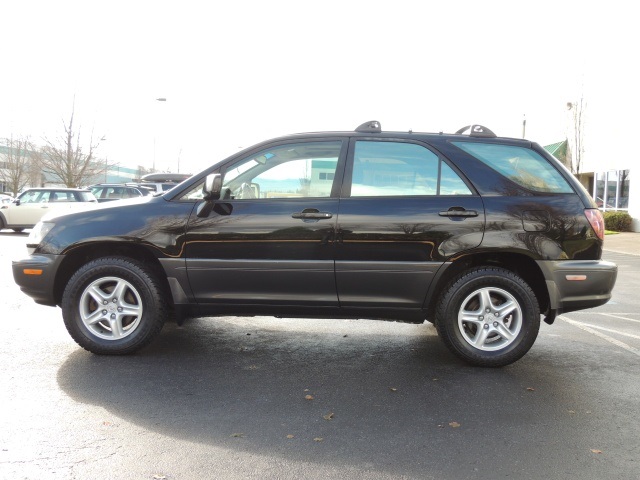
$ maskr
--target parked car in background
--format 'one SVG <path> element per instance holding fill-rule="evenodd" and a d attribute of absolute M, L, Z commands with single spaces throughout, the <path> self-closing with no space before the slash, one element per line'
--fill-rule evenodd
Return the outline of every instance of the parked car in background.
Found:
<path fill-rule="evenodd" d="M 192 175 L 187 174 L 165 173 L 153 173 L 142 176 L 140 185 L 149 189 L 155 193 L 163 193 L 168 191 Z"/>
<path fill-rule="evenodd" d="M 16 199 L 12 196 L 7 194 L 0 194 L 0 204 L 7 204 L 12 202 Z"/>
<path fill-rule="evenodd" d="M 142 187 L 147 189 L 153 194 L 165 193 L 170 190 L 178 184 L 174 182 L 146 182 L 141 184 Z"/>
<path fill-rule="evenodd" d="M 30 188 L 19 194 L 13 203 L 1 203 L 0 208 L 0 228 L 9 228 L 19 232 L 27 228 L 32 228 L 45 214 L 53 212 L 58 213 L 63 213 L 81 209 L 93 205 L 97 205 L 97 201 L 94 195 L 87 189 L 61 188 Z"/>
<path fill-rule="evenodd" d="M 149 195 L 153 193 L 151 189 L 136 183 L 104 183 L 90 186 L 89 188 L 96 198 L 99 203 L 107 202 L 116 200 L 141 197 Z"/>

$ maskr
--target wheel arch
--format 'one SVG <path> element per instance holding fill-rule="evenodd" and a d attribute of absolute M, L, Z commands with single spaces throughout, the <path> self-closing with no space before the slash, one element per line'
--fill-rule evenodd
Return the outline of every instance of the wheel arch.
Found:
<path fill-rule="evenodd" d="M 543 314 L 549 314 L 550 299 L 544 276 L 537 263 L 530 257 L 524 254 L 507 252 L 487 252 L 477 254 L 462 256 L 448 264 L 446 268 L 441 269 L 436 279 L 432 284 L 426 297 L 427 318 L 434 322 L 437 302 L 453 279 L 463 272 L 475 267 L 499 267 L 510 271 L 521 277 L 530 287 L 533 291 Z"/>
<path fill-rule="evenodd" d="M 145 246 L 127 243 L 109 242 L 96 244 L 94 243 L 81 246 L 68 251 L 65 255 L 64 259 L 58 269 L 54 283 L 54 298 L 57 305 L 61 305 L 63 292 L 68 282 L 75 272 L 83 265 L 91 261 L 99 258 L 115 256 L 129 258 L 142 262 L 152 270 L 161 286 L 171 307 L 173 307 L 172 297 L 166 276 L 158 258 Z"/>

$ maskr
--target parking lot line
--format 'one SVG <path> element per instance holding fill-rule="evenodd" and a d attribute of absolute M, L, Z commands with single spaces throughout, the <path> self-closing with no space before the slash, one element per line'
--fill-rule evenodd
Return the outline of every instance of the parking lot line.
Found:
<path fill-rule="evenodd" d="M 604 340 L 628 351 L 640 357 L 640 350 L 614 338 L 604 334 L 580 322 L 574 321 L 562 315 L 557 317 L 566 322 L 598 337 Z"/>
<path fill-rule="evenodd" d="M 621 316 L 617 314 L 603 313 L 600 314 L 608 317 L 620 319 L 629 321 L 631 322 L 640 323 L 640 320 L 634 319 L 629 318 Z"/>
<path fill-rule="evenodd" d="M 612 313 L 596 312 L 600 315 L 606 316 L 612 318 L 630 321 L 631 322 L 640 323 L 640 320 L 629 318 L 626 316 L 636 315 L 640 315 L 640 313 Z M 570 312 L 574 315 L 592 315 L 595 313 L 588 311 L 586 312 Z"/>
<path fill-rule="evenodd" d="M 602 331 L 604 331 L 617 334 L 618 335 L 629 337 L 629 338 L 640 339 L 640 335 L 636 335 L 618 331 L 597 325 L 590 324 L 579 322 L 577 322 L 584 326 Z"/>

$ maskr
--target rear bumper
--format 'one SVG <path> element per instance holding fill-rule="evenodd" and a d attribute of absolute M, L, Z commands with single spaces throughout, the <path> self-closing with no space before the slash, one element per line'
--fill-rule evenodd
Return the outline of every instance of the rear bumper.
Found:
<path fill-rule="evenodd" d="M 550 300 L 550 309 L 558 314 L 595 307 L 605 304 L 610 300 L 617 276 L 617 267 L 615 263 L 599 260 L 567 260 L 565 261 L 541 261 L 537 262 L 543 273 L 545 278 Z"/>
<path fill-rule="evenodd" d="M 55 307 L 56 303 L 54 293 L 55 276 L 63 256 L 57 255 L 33 255 L 24 259 L 16 260 L 12 261 L 12 267 L 14 280 L 23 292 L 34 299 L 36 303 Z"/>

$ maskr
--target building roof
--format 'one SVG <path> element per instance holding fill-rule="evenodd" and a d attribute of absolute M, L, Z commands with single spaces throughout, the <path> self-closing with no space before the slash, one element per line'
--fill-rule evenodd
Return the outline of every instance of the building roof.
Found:
<path fill-rule="evenodd" d="M 557 157 L 561 156 L 564 152 L 566 154 L 567 143 L 567 140 L 562 141 L 542 147 L 547 151 L 553 155 Z"/>

